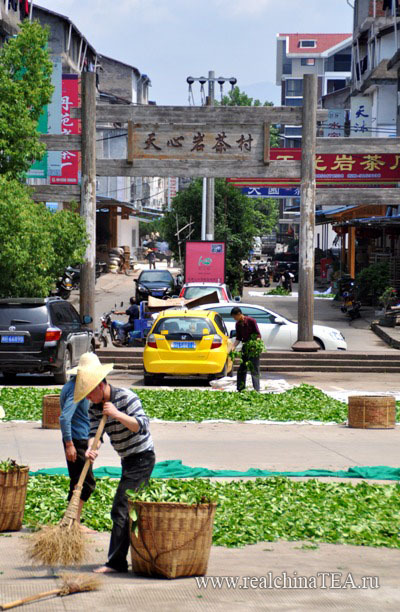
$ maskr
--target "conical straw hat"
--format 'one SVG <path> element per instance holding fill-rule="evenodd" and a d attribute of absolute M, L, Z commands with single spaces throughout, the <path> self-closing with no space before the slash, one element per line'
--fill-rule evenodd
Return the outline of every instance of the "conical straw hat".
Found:
<path fill-rule="evenodd" d="M 82 354 L 78 366 L 68 371 L 69 374 L 77 376 L 75 384 L 74 397 L 74 402 L 77 403 L 87 396 L 109 373 L 113 368 L 113 364 L 102 364 L 96 354 L 92 352 Z"/>

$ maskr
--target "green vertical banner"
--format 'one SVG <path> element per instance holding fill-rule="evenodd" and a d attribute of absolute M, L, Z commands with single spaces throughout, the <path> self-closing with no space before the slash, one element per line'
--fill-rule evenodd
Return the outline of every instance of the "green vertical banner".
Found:
<path fill-rule="evenodd" d="M 54 88 L 52 99 L 49 105 L 45 106 L 38 122 L 38 132 L 42 134 L 60 134 L 62 125 L 62 67 L 61 56 L 52 58 L 53 68 L 51 80 Z M 47 179 L 49 175 L 54 176 L 60 176 L 62 169 L 62 151 L 50 151 L 43 156 L 42 160 L 35 162 L 27 172 L 26 177 L 32 179 Z"/>
<path fill-rule="evenodd" d="M 26 174 L 26 177 L 32 179 L 40 179 L 47 178 L 47 152 L 42 159 L 42 160 L 34 162 Z M 47 104 L 43 109 L 42 113 L 39 118 L 38 125 L 38 132 L 42 134 L 47 134 L 48 118 L 48 109 Z"/>

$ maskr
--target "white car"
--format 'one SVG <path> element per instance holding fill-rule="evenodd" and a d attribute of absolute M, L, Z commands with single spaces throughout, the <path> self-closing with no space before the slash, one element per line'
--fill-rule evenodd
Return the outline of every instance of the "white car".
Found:
<path fill-rule="evenodd" d="M 202 282 L 192 282 L 190 283 L 185 283 L 182 288 L 179 297 L 182 297 L 188 300 L 198 298 L 209 294 L 216 291 L 220 302 L 224 301 L 227 302 L 233 300 L 228 286 L 222 283 Z M 235 301 L 240 301 L 240 298 L 234 298 Z"/>
<path fill-rule="evenodd" d="M 231 302 L 228 305 L 226 302 L 203 305 L 198 309 L 211 310 L 217 312 L 222 316 L 229 333 L 235 329 L 236 322 L 231 314 L 232 307 L 239 306 L 243 314 L 254 318 L 257 322 L 264 343 L 268 350 L 291 350 L 292 346 L 297 340 L 298 327 L 297 323 L 291 321 L 264 307 L 255 305 Z M 313 326 L 314 339 L 320 346 L 322 350 L 347 350 L 347 344 L 344 337 L 340 331 L 330 327 L 318 325 Z"/>

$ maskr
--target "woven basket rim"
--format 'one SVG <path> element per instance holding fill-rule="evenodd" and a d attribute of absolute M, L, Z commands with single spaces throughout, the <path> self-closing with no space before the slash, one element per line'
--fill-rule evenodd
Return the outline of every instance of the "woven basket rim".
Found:
<path fill-rule="evenodd" d="M 395 399 L 395 395 L 388 393 L 389 394 L 379 393 L 374 393 L 376 394 L 360 395 L 350 395 L 347 397 L 353 399 L 360 398 L 364 399 L 373 398 L 384 398 Z"/>
<path fill-rule="evenodd" d="M 209 509 L 211 506 L 216 508 L 218 504 L 214 502 L 206 503 L 193 504 L 189 504 L 181 502 L 166 502 L 162 501 L 158 502 L 149 502 L 145 501 L 128 499 L 128 503 L 132 505 L 137 504 L 147 507 L 154 506 L 161 506 L 165 508 L 167 507 L 176 508 L 200 508 Z"/>
<path fill-rule="evenodd" d="M 1 470 L 0 468 L 0 473 L 3 474 L 16 474 L 16 473 L 29 471 L 29 466 L 18 466 L 18 468 L 10 470 Z"/>
<path fill-rule="evenodd" d="M 43 399 L 46 398 L 60 398 L 60 394 L 56 393 L 52 393 L 54 394 L 47 394 L 43 395 Z"/>

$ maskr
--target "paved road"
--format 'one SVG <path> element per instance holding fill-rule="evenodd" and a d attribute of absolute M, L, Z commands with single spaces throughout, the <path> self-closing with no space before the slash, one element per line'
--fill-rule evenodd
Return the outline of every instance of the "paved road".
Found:
<path fill-rule="evenodd" d="M 392 352 L 396 350 L 389 347 L 370 330 L 370 324 L 374 318 L 374 309 L 364 309 L 362 318 L 352 322 L 341 312 L 339 304 L 330 300 L 315 299 L 315 323 L 330 326 L 340 330 L 345 337 L 348 344 L 348 350 L 370 352 Z M 120 307 L 121 300 L 126 307 L 129 302 L 129 298 L 134 295 L 135 289 L 134 278 L 138 276 L 139 271 L 134 276 L 128 277 L 121 275 L 107 275 L 100 278 L 96 286 L 95 321 L 97 327 L 102 313 L 116 306 Z M 297 298 L 273 296 L 264 296 L 264 289 L 252 288 L 245 288 L 242 301 L 265 306 L 287 318 L 297 321 Z M 166 269 L 166 263 L 158 264 L 161 269 Z M 79 299 L 77 294 L 72 298 L 76 304 Z M 177 269 L 171 269 L 172 274 L 176 273 Z M 120 316 L 120 320 L 126 320 L 126 317 Z M 139 267 L 147 268 L 147 264 Z M 297 291 L 296 284 L 293 291 Z M 255 293 L 259 295 L 249 295 Z"/>
<path fill-rule="evenodd" d="M 330 326 L 340 330 L 345 337 L 348 345 L 348 350 L 370 352 L 392 352 L 396 349 L 392 349 L 370 330 L 370 324 L 372 320 L 376 318 L 374 314 L 374 309 L 370 308 L 363 309 L 361 318 L 351 322 L 340 310 L 340 304 L 331 300 L 323 299 L 315 299 L 314 306 L 315 324 Z M 265 289 L 246 288 L 243 295 L 242 301 L 264 306 L 292 320 L 297 321 L 298 316 L 297 312 L 298 304 L 298 298 L 274 296 L 264 296 Z M 297 292 L 298 287 L 294 284 L 294 291 Z M 250 293 L 259 295 L 249 295 Z"/>

